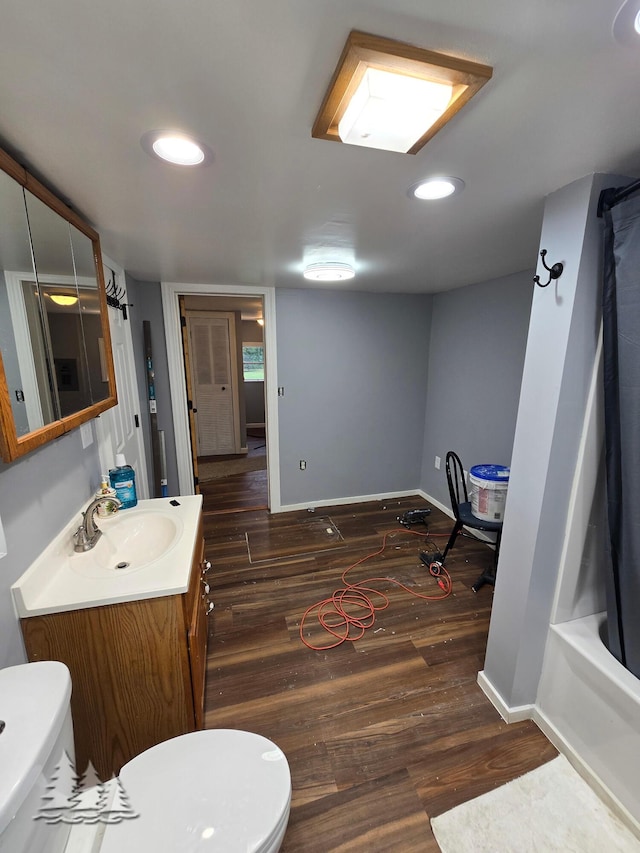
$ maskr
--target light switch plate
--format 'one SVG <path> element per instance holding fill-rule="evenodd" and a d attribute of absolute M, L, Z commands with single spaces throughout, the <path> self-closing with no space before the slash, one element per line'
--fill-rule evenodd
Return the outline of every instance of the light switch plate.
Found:
<path fill-rule="evenodd" d="M 90 446 L 93 442 L 93 435 L 91 426 L 91 422 L 87 422 L 82 424 L 80 428 L 83 450 Z"/>

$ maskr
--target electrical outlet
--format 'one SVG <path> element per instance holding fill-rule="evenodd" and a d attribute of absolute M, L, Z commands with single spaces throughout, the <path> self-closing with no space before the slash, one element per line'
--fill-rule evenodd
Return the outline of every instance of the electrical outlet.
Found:
<path fill-rule="evenodd" d="M 441 457 L 436 455 L 435 458 L 435 469 L 440 470 L 441 468 Z"/>
<path fill-rule="evenodd" d="M 307 464 L 305 460 L 300 460 L 299 466 L 301 471 L 307 470 L 306 469 L 306 464 Z"/>

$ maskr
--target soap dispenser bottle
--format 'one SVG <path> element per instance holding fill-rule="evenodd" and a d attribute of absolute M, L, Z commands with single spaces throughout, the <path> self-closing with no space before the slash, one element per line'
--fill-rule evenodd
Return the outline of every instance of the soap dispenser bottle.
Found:
<path fill-rule="evenodd" d="M 115 491 L 116 495 L 121 502 L 121 508 L 125 509 L 137 506 L 137 498 L 135 480 L 135 473 L 132 467 L 127 464 L 123 454 L 116 454 L 115 461 L 115 467 L 109 471 L 109 475 L 111 486 Z"/>
<path fill-rule="evenodd" d="M 97 515 L 101 518 L 106 518 L 112 516 L 117 512 L 118 508 L 117 503 L 108 499 L 112 497 L 117 497 L 116 492 L 109 484 L 109 479 L 107 474 L 102 474 L 100 487 L 95 494 L 95 499 L 103 498 L 103 500 L 97 507 Z"/>

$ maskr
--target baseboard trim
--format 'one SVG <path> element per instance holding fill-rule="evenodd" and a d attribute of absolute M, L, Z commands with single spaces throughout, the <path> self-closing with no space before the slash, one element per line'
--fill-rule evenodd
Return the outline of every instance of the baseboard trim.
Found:
<path fill-rule="evenodd" d="M 423 497 L 421 493 L 414 489 L 405 491 L 382 493 L 367 495 L 345 497 L 293 504 L 281 505 L 275 512 L 287 512 L 306 509 L 311 511 L 321 507 L 344 505 L 355 503 L 390 500 L 407 497 Z"/>
<path fill-rule="evenodd" d="M 271 509 L 272 514 L 306 509 L 311 511 L 318 507 L 345 505 L 352 503 L 360 503 L 378 500 L 390 500 L 413 496 L 422 498 L 444 513 L 453 520 L 454 518 L 452 510 L 441 502 L 420 489 L 357 496 L 353 496 L 301 503 L 282 505 Z M 471 535 L 492 546 L 494 545 L 493 539 L 482 531 L 476 530 L 468 530 Z"/>
<path fill-rule="evenodd" d="M 443 504 L 439 501 L 427 493 L 420 489 L 415 493 L 419 496 L 423 498 L 445 514 L 453 520 L 454 517 L 451 508 Z"/>
<path fill-rule="evenodd" d="M 503 719 L 508 723 L 513 723 L 534 718 L 535 708 L 535 704 L 529 704 L 518 706 L 509 706 L 486 676 L 483 670 L 478 673 L 477 679 L 477 683 Z"/>

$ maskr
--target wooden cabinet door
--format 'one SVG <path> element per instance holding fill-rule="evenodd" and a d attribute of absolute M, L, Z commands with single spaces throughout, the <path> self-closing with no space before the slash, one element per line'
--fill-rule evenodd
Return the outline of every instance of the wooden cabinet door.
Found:
<path fill-rule="evenodd" d="M 195 597 L 194 606 L 191 623 L 188 634 L 188 639 L 195 721 L 195 728 L 200 731 L 204 726 L 204 703 L 206 676 L 207 648 L 208 621 L 207 614 L 209 603 L 203 587 L 203 594 Z"/>
<path fill-rule="evenodd" d="M 201 518 L 198 537 L 199 544 L 194 554 L 189 589 L 186 600 L 185 618 L 188 626 L 187 637 L 190 673 L 196 731 L 204 727 L 204 699 L 206 675 L 209 601 L 206 589 L 204 543 Z"/>
<path fill-rule="evenodd" d="M 187 622 L 184 618 L 182 596 L 174 595 L 32 617 L 20 620 L 29 660 L 60 660 L 70 668 L 72 683 L 71 703 L 77 767 L 83 771 L 90 759 L 103 782 L 120 772 L 121 767 L 135 756 L 157 743 L 194 730 L 189 656 L 185 640 Z"/>
<path fill-rule="evenodd" d="M 201 518 L 199 524 L 188 592 L 25 618 L 20 621 L 29 661 L 60 660 L 69 667 L 73 684 L 71 700 L 77 767 L 83 771 L 90 759 L 103 781 L 119 773 L 122 766 L 138 754 L 162 741 L 202 728 L 206 668 L 207 614 L 208 601 L 204 588 L 202 570 L 204 547 Z"/>

